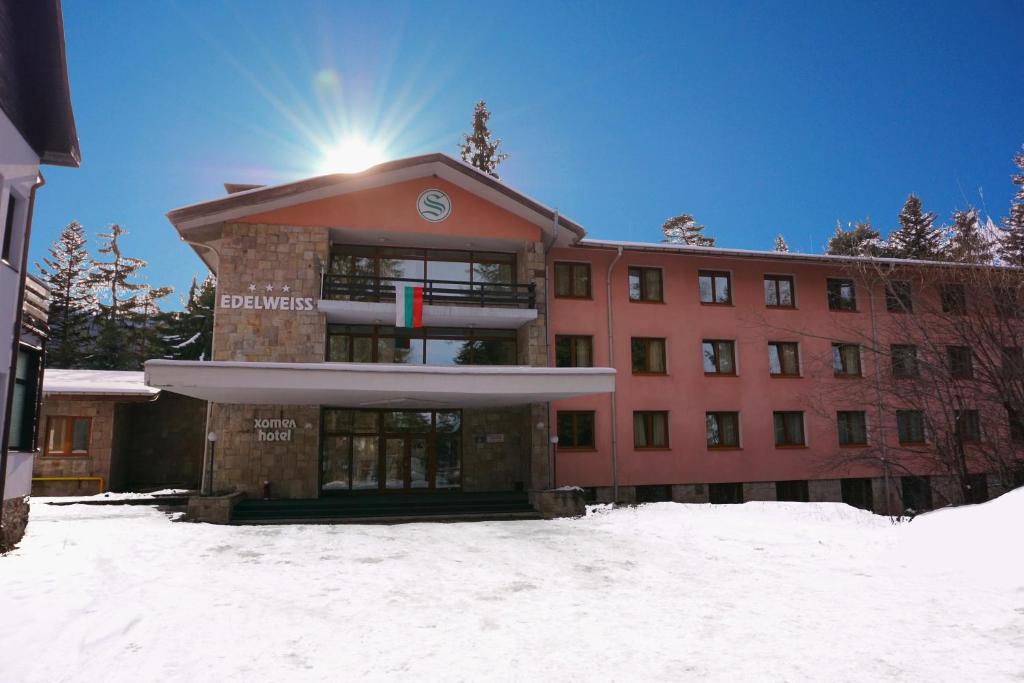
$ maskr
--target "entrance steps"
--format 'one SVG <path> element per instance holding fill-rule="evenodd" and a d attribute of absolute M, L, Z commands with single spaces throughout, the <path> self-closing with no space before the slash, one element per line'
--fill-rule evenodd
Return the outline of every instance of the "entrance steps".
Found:
<path fill-rule="evenodd" d="M 368 494 L 354 493 L 316 499 L 250 499 L 239 502 L 233 509 L 231 521 L 235 524 L 386 523 L 480 521 L 542 519 L 541 515 L 529 504 L 527 494 L 511 492 L 473 493 L 440 493 L 422 493 Z"/>

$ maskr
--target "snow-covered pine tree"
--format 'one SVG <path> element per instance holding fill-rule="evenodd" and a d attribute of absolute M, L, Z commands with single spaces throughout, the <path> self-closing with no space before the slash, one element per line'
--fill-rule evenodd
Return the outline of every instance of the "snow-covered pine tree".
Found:
<path fill-rule="evenodd" d="M 783 235 L 780 233 L 775 237 L 774 247 L 774 251 L 782 253 L 788 253 L 790 250 L 786 241 Z"/>
<path fill-rule="evenodd" d="M 167 339 L 172 314 L 161 312 L 158 302 L 173 292 L 173 287 L 152 287 L 147 285 L 143 293 L 138 298 L 138 304 L 131 314 L 131 334 L 135 357 L 140 367 L 146 360 L 165 357 L 168 347 Z"/>
<path fill-rule="evenodd" d="M 83 349 L 90 345 L 89 323 L 93 306 L 93 298 L 87 282 L 93 266 L 85 247 L 86 239 L 83 227 L 76 221 L 72 221 L 61 232 L 57 240 L 49 246 L 49 256 L 43 258 L 43 264 L 36 263 L 36 268 L 50 289 L 49 328 L 50 334 L 46 344 L 46 363 L 48 367 L 63 368 L 81 368 L 84 362 Z"/>
<path fill-rule="evenodd" d="M 493 140 L 488 126 L 488 122 L 491 115 L 484 101 L 482 100 L 475 105 L 471 133 L 463 134 L 463 142 L 459 144 L 460 152 L 462 160 L 495 178 L 499 178 L 497 171 L 498 166 L 510 156 L 506 153 L 498 152 L 502 141 L 499 137 Z"/>
<path fill-rule="evenodd" d="M 1012 181 L 1017 187 L 1014 199 L 1011 203 L 1009 215 L 1002 220 L 1002 233 L 998 250 L 1000 258 L 1008 265 L 1024 267 L 1024 148 L 1013 157 L 1019 171 L 1012 176 Z"/>
<path fill-rule="evenodd" d="M 707 237 L 703 234 L 705 226 L 696 224 L 694 218 L 689 214 L 684 213 L 667 219 L 662 225 L 663 242 L 675 244 L 685 244 L 693 246 L 715 246 L 715 238 Z"/>
<path fill-rule="evenodd" d="M 118 240 L 128 233 L 114 223 L 109 232 L 97 235 L 105 243 L 97 252 L 107 256 L 108 260 L 94 260 L 94 269 L 87 280 L 96 297 L 98 333 L 88 363 L 91 368 L 126 370 L 139 368 L 139 359 L 135 354 L 132 329 L 135 324 L 134 316 L 148 288 L 146 284 L 133 281 L 147 264 L 143 259 L 122 256 Z"/>
<path fill-rule="evenodd" d="M 919 260 L 941 260 L 943 249 L 943 238 L 941 230 L 935 229 L 933 225 L 937 215 L 932 212 L 924 213 L 920 198 L 911 193 L 903 206 L 898 219 L 900 227 L 889 234 L 888 243 L 894 257 L 899 258 Z"/>
<path fill-rule="evenodd" d="M 212 336 L 216 281 L 212 274 L 208 274 L 200 285 L 194 277 L 190 287 L 184 310 L 173 314 L 169 325 L 167 358 L 179 360 L 210 360 L 212 352 Z"/>
<path fill-rule="evenodd" d="M 880 233 L 872 227 L 870 220 L 859 221 L 848 229 L 843 229 L 838 221 L 834 233 L 830 239 L 826 248 L 826 253 L 830 255 L 853 256 L 880 256 L 883 250 L 880 241 Z"/>
<path fill-rule="evenodd" d="M 981 230 L 978 213 L 975 209 L 971 208 L 967 210 L 958 211 L 953 214 L 953 223 L 949 229 L 950 237 L 946 250 L 946 257 L 951 261 L 966 263 L 985 264 L 991 263 L 993 259 L 991 244 Z"/>

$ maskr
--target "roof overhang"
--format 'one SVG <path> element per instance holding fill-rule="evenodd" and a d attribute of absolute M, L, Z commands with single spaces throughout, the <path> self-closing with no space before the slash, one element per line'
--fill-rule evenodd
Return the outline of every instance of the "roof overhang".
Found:
<path fill-rule="evenodd" d="M 49 368 L 43 374 L 43 395 L 48 398 L 75 399 L 102 399 L 116 401 L 144 401 L 155 400 L 159 395 L 160 389 L 145 385 L 143 372 L 134 371 L 81 370 Z"/>
<path fill-rule="evenodd" d="M 343 363 L 296 363 L 150 360 L 145 363 L 146 384 L 152 387 L 218 403 L 272 405 L 331 405 L 358 408 L 385 408 L 494 407 L 546 402 L 583 395 L 607 393 L 614 390 L 615 369 L 611 368 L 564 368 L 505 366 L 470 366 L 448 367 L 409 365 Z"/>

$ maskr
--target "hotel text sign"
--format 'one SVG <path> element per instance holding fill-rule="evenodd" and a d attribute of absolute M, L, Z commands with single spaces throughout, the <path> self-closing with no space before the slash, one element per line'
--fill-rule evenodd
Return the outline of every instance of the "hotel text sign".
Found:
<path fill-rule="evenodd" d="M 313 298 L 292 296 L 290 287 L 286 285 L 276 288 L 269 284 L 262 288 L 263 294 L 258 294 L 256 284 L 250 284 L 248 288 L 250 293 L 246 295 L 226 294 L 220 296 L 220 308 L 225 309 L 300 311 L 312 311 L 316 308 Z M 275 290 L 282 294 L 274 294 Z"/>
<path fill-rule="evenodd" d="M 258 441 L 277 442 L 288 442 L 292 441 L 293 430 L 297 427 L 294 419 L 254 418 L 254 431 L 256 432 Z"/>

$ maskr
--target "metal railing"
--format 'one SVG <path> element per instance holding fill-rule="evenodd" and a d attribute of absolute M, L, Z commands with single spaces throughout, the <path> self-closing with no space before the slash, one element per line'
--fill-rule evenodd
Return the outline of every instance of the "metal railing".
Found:
<path fill-rule="evenodd" d="M 535 284 L 492 283 L 406 278 L 379 278 L 372 276 L 323 274 L 322 299 L 390 303 L 395 301 L 396 285 L 406 284 L 423 287 L 423 302 L 428 305 L 461 305 L 491 307 L 536 308 Z"/>

